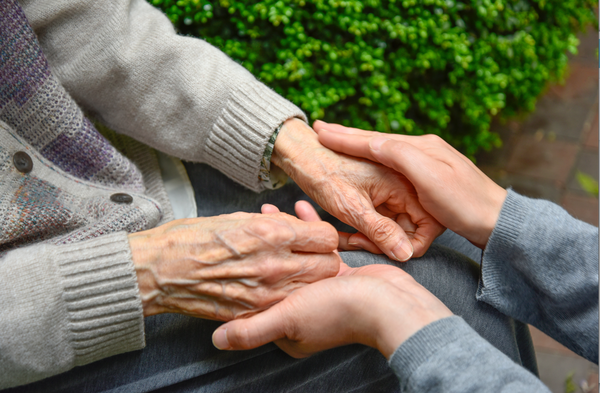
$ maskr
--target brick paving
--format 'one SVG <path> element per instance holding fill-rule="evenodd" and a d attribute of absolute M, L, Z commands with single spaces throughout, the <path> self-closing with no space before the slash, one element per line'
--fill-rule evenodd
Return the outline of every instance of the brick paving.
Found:
<path fill-rule="evenodd" d="M 589 194 L 581 187 L 576 177 L 579 171 L 599 181 L 598 147 L 599 143 L 598 60 L 596 53 L 598 46 L 598 31 L 593 31 L 580 35 L 579 55 L 570 57 L 570 74 L 563 86 L 550 86 L 547 91 L 539 100 L 535 112 L 522 119 L 509 121 L 505 124 L 495 123 L 492 129 L 499 133 L 503 141 L 503 147 L 491 152 L 480 154 L 477 158 L 477 164 L 482 170 L 503 187 L 512 187 L 515 191 L 531 197 L 547 199 L 563 206 L 571 215 L 597 226 L 599 221 L 598 197 Z M 555 393 L 565 393 L 564 382 L 569 374 L 574 373 L 573 381 L 577 384 L 583 381 L 595 387 L 589 391 L 598 391 L 598 367 L 577 355 L 533 327 L 532 334 L 542 381 Z"/>

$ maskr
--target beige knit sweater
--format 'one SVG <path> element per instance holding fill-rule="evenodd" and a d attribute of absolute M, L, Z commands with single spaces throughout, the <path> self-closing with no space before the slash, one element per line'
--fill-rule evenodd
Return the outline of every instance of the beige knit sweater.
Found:
<path fill-rule="evenodd" d="M 260 191 L 263 186 L 259 178 L 260 162 L 269 138 L 280 123 L 292 117 L 305 118 L 301 110 L 259 82 L 242 67 L 202 40 L 176 35 L 168 19 L 143 0 L 22 0 L 21 4 L 49 62 L 54 76 L 79 105 L 116 131 L 142 143 L 115 136 L 113 140 L 143 175 L 144 190 L 125 190 L 134 196 L 133 205 L 144 214 L 145 227 L 156 226 L 172 217 L 154 153 L 148 146 L 183 159 L 209 164 L 250 189 Z M 126 233 L 121 231 L 65 244 L 38 242 L 7 251 L 0 261 L 0 389 L 32 382 L 115 354 L 144 348 L 143 314 Z M 6 124 L 0 121 L 0 146 L 7 151 L 28 150 L 33 161 L 32 175 L 82 198 L 107 198 L 119 190 L 112 184 L 95 184 L 69 175 L 46 160 Z"/>

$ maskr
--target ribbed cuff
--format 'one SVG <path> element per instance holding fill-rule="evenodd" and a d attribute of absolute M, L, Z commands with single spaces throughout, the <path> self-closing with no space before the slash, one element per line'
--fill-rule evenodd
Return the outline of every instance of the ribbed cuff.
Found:
<path fill-rule="evenodd" d="M 426 326 L 410 337 L 395 350 L 389 361 L 390 366 L 393 370 L 399 379 L 402 387 L 406 386 L 412 374 L 424 363 L 434 356 L 446 346 L 458 340 L 466 334 L 471 329 L 467 323 L 461 318 L 457 316 L 451 316 L 434 322 Z"/>
<path fill-rule="evenodd" d="M 57 261 L 64 293 L 63 297 L 66 307 L 70 340 L 75 356 L 75 365 L 83 365 L 113 355 L 143 348 L 145 345 L 143 311 L 128 241 L 126 233 L 121 232 L 78 243 L 56 254 Z"/>
<path fill-rule="evenodd" d="M 254 191 L 261 191 L 265 188 L 259 178 L 261 160 L 268 142 L 273 133 L 282 122 L 295 117 L 307 121 L 306 116 L 299 108 L 260 82 L 254 82 L 241 85 L 232 93 L 221 115 L 214 125 L 206 146 L 206 150 L 209 164 L 241 184 Z"/>
<path fill-rule="evenodd" d="M 518 241 L 523 224 L 529 211 L 527 198 L 520 195 L 509 189 L 498 219 L 495 227 L 482 254 L 481 275 L 476 296 L 478 300 L 482 300 L 492 304 L 501 299 L 502 295 L 496 291 L 506 279 L 506 272 L 507 268 L 506 264 L 510 262 L 511 253 Z"/>

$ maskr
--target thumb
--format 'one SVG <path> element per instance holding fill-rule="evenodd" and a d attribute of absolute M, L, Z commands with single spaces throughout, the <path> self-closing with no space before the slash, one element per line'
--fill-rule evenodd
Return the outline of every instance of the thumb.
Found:
<path fill-rule="evenodd" d="M 410 259 L 414 252 L 413 247 L 408 237 L 402 228 L 393 220 L 387 217 L 381 215 L 373 209 L 371 212 L 367 212 L 359 218 L 359 222 L 356 223 L 356 229 L 364 234 L 382 251 L 389 257 L 398 261 L 404 262 Z"/>
<path fill-rule="evenodd" d="M 281 338 L 285 337 L 284 323 L 282 322 L 284 317 L 278 312 L 276 306 L 246 319 L 242 319 L 231 321 L 222 325 L 213 333 L 212 337 L 213 345 L 217 348 L 223 350 L 246 350 L 256 348 Z"/>

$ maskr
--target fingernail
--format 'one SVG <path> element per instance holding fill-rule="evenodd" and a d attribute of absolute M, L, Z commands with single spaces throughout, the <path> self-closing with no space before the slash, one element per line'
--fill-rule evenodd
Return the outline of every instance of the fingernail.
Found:
<path fill-rule="evenodd" d="M 363 245 L 362 247 L 361 244 L 361 238 L 355 234 L 349 237 L 347 241 L 348 246 L 356 247 L 357 248 L 364 249 Z"/>
<path fill-rule="evenodd" d="M 213 344 L 216 348 L 221 350 L 225 350 L 230 348 L 230 345 L 227 338 L 227 329 L 225 328 L 219 328 L 213 333 L 212 340 Z"/>
<path fill-rule="evenodd" d="M 372 139 L 371 138 L 370 144 L 370 148 L 375 151 L 379 151 L 382 145 L 390 139 L 382 136 L 380 136 Z"/>
<path fill-rule="evenodd" d="M 392 251 L 392 253 L 397 260 L 401 262 L 405 262 L 411 258 L 414 252 L 412 245 L 409 240 L 402 240 L 400 244 L 395 247 Z"/>
<path fill-rule="evenodd" d="M 359 243 L 348 242 L 347 245 L 361 250 L 364 250 L 364 246 L 363 248 Z"/>

